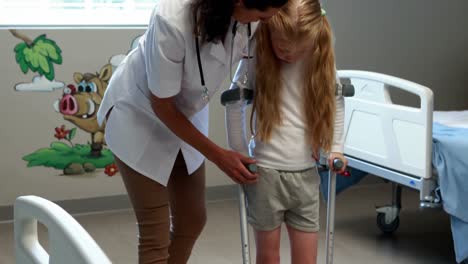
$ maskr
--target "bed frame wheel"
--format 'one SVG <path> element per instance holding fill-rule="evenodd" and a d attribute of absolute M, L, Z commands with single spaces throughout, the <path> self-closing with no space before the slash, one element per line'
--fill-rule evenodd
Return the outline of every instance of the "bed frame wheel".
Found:
<path fill-rule="evenodd" d="M 402 195 L 402 186 L 396 183 L 392 183 L 392 201 L 391 205 L 385 206 L 380 207 L 376 208 L 377 216 L 377 225 L 381 231 L 385 234 L 391 234 L 395 232 L 398 228 L 400 223 L 399 215 L 402 207 L 401 205 Z"/>
<path fill-rule="evenodd" d="M 389 235 L 394 233 L 398 228 L 400 223 L 400 219 L 399 216 L 398 216 L 389 222 L 388 221 L 388 216 L 384 213 L 378 213 L 377 216 L 377 225 L 381 231 L 385 234 Z"/>

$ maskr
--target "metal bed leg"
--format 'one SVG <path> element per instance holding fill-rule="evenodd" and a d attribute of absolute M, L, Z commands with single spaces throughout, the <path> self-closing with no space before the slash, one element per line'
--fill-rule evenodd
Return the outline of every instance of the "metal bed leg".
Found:
<path fill-rule="evenodd" d="M 394 183 L 393 185 L 392 183 L 392 201 L 393 201 L 392 205 L 398 207 L 396 208 L 401 209 L 402 208 L 401 204 L 402 196 L 402 186 Z"/>
<path fill-rule="evenodd" d="M 249 237 L 247 219 L 247 206 L 245 194 L 243 185 L 238 185 L 238 190 L 239 208 L 240 222 L 241 234 L 242 254 L 243 260 L 243 264 L 250 264 L 250 258 Z"/>
<path fill-rule="evenodd" d="M 327 211 L 327 215 L 326 238 L 326 264 L 333 264 L 334 236 L 335 212 L 336 185 L 336 173 L 331 170 L 329 172 L 328 188 Z"/>
<path fill-rule="evenodd" d="M 390 206 L 386 206 L 380 207 L 376 209 L 377 213 L 377 225 L 381 231 L 385 234 L 391 234 L 397 230 L 399 226 L 400 221 L 399 216 L 401 208 L 402 186 L 396 183 L 392 183 L 392 203 Z"/>

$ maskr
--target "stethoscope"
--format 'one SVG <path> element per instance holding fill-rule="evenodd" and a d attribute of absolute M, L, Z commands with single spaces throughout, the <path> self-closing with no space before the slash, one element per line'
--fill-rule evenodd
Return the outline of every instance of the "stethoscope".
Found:
<path fill-rule="evenodd" d="M 232 74 L 232 64 L 234 44 L 235 34 L 236 36 L 238 23 L 239 22 L 235 21 L 232 28 L 231 50 L 230 53 L 230 79 L 231 83 L 240 87 L 241 88 L 246 88 L 248 84 L 248 75 L 250 71 L 250 60 L 254 58 L 250 55 L 251 47 L 250 43 L 252 33 L 251 30 L 251 23 L 248 23 L 247 28 L 248 33 L 247 48 L 247 56 L 243 58 L 247 60 L 247 68 L 240 80 L 239 79 L 236 83 L 233 79 Z M 196 50 L 199 70 L 201 82 L 203 88 L 202 97 L 205 102 L 209 102 L 209 92 L 206 86 L 205 82 L 203 69 L 201 61 L 200 51 L 199 44 L 199 38 L 197 34 L 196 39 Z M 256 131 L 254 131 L 252 121 L 250 127 L 251 132 L 251 136 L 250 140 L 248 144 L 248 154 L 250 157 L 254 157 Z M 244 89 L 240 89 L 241 91 Z"/>
<path fill-rule="evenodd" d="M 200 50 L 199 36 L 197 34 L 195 38 L 196 47 L 196 51 L 199 71 L 201 84 L 203 88 L 202 94 L 202 98 L 206 103 L 210 100 L 209 90 L 206 86 L 203 68 L 201 59 Z M 237 31 L 238 21 L 233 22 L 232 33 L 231 45 L 230 56 L 230 79 L 231 83 L 235 83 L 232 76 L 232 64 L 233 56 L 234 42 Z M 252 24 L 248 23 L 247 28 L 248 33 L 247 52 L 247 73 L 245 73 L 242 83 L 245 85 L 248 82 L 247 75 L 249 71 L 250 61 L 251 57 L 250 52 L 250 40 L 252 32 L 251 31 L 251 25 Z"/>
<path fill-rule="evenodd" d="M 237 31 L 238 21 L 234 21 L 232 29 L 232 34 L 230 56 L 230 69 L 229 67 L 230 75 L 230 80 L 232 84 L 236 84 L 245 88 L 248 82 L 248 75 L 250 71 L 250 60 L 253 58 L 250 53 L 251 49 L 251 34 L 252 36 L 251 27 L 251 23 L 247 24 L 248 38 L 247 43 L 247 56 L 243 58 L 247 60 L 247 69 L 243 76 L 242 80 L 234 82 L 232 75 L 232 65 L 234 45 L 234 41 Z M 199 36 L 196 34 L 195 40 L 198 65 L 201 83 L 201 85 L 203 88 L 202 95 L 202 99 L 207 103 L 210 99 L 209 91 L 206 86 L 200 52 Z M 251 133 L 252 135 L 248 145 L 248 153 L 250 157 L 254 157 L 255 141 L 256 132 L 253 131 L 252 123 L 251 125 Z"/>

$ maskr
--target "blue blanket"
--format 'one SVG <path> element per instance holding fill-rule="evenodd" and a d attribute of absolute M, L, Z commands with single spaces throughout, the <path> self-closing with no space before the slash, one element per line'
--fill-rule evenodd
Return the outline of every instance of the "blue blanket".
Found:
<path fill-rule="evenodd" d="M 444 210 L 451 215 L 452 231 L 455 246 L 455 250 L 457 262 L 461 262 L 468 258 L 468 129 L 448 127 L 434 122 L 433 131 L 433 166 L 436 168 L 439 175 L 439 182 L 443 203 Z"/>

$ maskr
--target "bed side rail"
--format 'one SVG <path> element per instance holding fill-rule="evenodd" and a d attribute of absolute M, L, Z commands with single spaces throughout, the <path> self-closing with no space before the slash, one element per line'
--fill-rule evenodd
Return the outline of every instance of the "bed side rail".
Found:
<path fill-rule="evenodd" d="M 392 168 L 403 173 L 424 179 L 432 179 L 432 128 L 433 94 L 429 88 L 397 77 L 366 71 L 343 70 L 338 72 L 341 79 L 349 80 L 355 89 L 355 96 L 346 98 L 345 111 L 345 154 L 378 165 L 388 168 Z M 419 108 L 404 106 L 392 103 L 389 89 L 400 89 L 419 96 L 421 104 Z"/>

